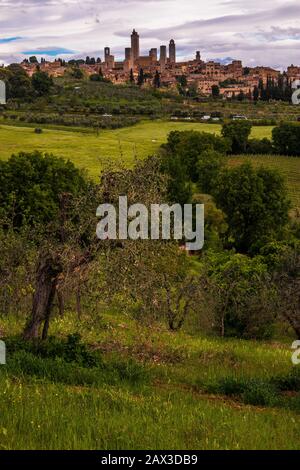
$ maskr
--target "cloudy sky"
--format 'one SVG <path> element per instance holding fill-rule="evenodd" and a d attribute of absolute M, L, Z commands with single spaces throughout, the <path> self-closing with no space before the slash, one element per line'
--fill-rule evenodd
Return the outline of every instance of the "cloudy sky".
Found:
<path fill-rule="evenodd" d="M 86 55 L 103 57 L 103 47 L 110 46 L 117 59 L 123 59 L 124 48 L 130 45 L 129 35 L 134 27 L 141 35 L 141 51 L 147 53 L 151 47 L 157 47 L 161 44 L 167 44 L 170 38 L 175 38 L 179 58 L 193 57 L 196 50 L 200 50 L 204 59 L 223 59 L 231 58 L 242 59 L 246 65 L 267 64 L 277 68 L 283 68 L 292 63 L 300 65 L 300 1 L 283 0 L 134 0 L 0 0 L 0 63 L 9 63 L 33 54 L 45 57 L 81 57 Z"/>

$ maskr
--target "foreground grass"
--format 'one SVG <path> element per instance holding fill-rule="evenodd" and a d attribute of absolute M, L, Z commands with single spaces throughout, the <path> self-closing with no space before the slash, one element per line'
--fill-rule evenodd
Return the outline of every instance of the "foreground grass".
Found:
<path fill-rule="evenodd" d="M 82 387 L 69 387 L 60 385 L 36 383 L 29 384 L 19 380 L 5 379 L 1 377 L 0 382 L 1 414 L 0 437 L 0 448 L 6 449 L 181 449 L 297 449 L 299 445 L 299 420 L 293 413 L 274 409 L 264 409 L 256 410 L 248 406 L 232 406 L 221 400 L 213 400 L 190 393 L 173 389 L 149 389 L 131 391 L 124 387 L 104 386 L 99 389 Z"/>
<path fill-rule="evenodd" d="M 296 369 L 292 367 L 290 347 L 280 343 L 229 340 L 191 335 L 186 332 L 170 333 L 162 325 L 144 326 L 124 314 L 104 312 L 100 318 L 85 318 L 81 322 L 73 315 L 53 319 L 50 333 L 63 338 L 77 330 L 95 353 L 103 358 L 99 366 L 65 362 L 61 359 L 36 359 L 28 353 L 19 353 L 9 358 L 8 365 L 0 367 L 0 448 L 5 449 L 218 449 L 299 449 L 300 435 L 300 416 L 299 389 L 276 397 L 277 401 L 267 400 L 269 391 L 262 389 L 263 397 L 252 394 L 248 401 L 231 388 L 250 383 L 268 384 L 276 377 L 286 377 Z M 5 336 L 19 334 L 23 322 L 0 319 L 0 328 Z"/>
<path fill-rule="evenodd" d="M 96 178 L 106 161 L 117 162 L 123 160 L 124 164 L 129 165 L 133 164 L 135 158 L 143 158 L 154 153 L 162 143 L 166 142 L 168 133 L 174 130 L 195 130 L 216 133 L 220 133 L 221 126 L 212 124 L 188 123 L 181 123 L 162 121 L 145 121 L 135 126 L 116 130 L 101 130 L 98 137 L 95 133 L 83 133 L 66 130 L 58 130 L 44 129 L 43 134 L 35 134 L 34 129 L 27 127 L 0 125 L 0 159 L 7 159 L 14 153 L 21 151 L 28 151 L 39 150 L 67 158 L 74 162 L 77 166 L 88 170 L 91 176 Z M 253 137 L 270 137 L 272 127 L 255 127 L 253 131 Z"/>

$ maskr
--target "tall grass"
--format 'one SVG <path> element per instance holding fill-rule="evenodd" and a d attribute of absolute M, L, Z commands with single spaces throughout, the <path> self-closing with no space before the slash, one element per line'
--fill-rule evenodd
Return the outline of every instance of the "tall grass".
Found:
<path fill-rule="evenodd" d="M 104 312 L 101 321 L 86 318 L 81 322 L 72 314 L 52 320 L 51 332 L 57 339 L 44 346 L 26 345 L 15 338 L 9 338 L 10 320 L 0 319 L 0 328 L 8 340 L 8 365 L 0 367 L 0 449 L 295 449 L 299 448 L 299 379 L 291 363 L 289 348 L 283 344 L 268 342 L 259 342 L 196 336 L 184 332 L 170 333 L 162 325 L 144 326 L 120 313 Z M 68 335 L 77 330 L 82 337 L 82 341 L 71 336 L 71 348 Z M 22 325 L 14 323 L 14 333 L 21 331 Z"/>

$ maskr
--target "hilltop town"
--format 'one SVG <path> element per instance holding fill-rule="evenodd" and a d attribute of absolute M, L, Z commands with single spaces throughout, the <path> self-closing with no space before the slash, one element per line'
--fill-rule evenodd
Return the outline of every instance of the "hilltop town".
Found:
<path fill-rule="evenodd" d="M 265 86 L 269 80 L 276 84 L 281 76 L 288 84 L 300 78 L 300 66 L 290 65 L 283 74 L 279 71 L 267 66 L 244 67 L 241 60 L 234 60 L 228 64 L 223 64 L 219 62 L 202 60 L 200 51 L 196 51 L 194 59 L 183 61 L 177 61 L 176 46 L 174 39 L 170 39 L 169 46 L 161 45 L 159 50 L 155 48 L 151 48 L 148 55 L 140 55 L 140 37 L 137 31 L 133 30 L 131 37 L 131 47 L 125 47 L 124 61 L 116 61 L 109 46 L 104 48 L 104 59 L 91 57 L 84 59 L 67 61 L 60 59 L 50 62 L 42 58 L 40 65 L 35 56 L 23 61 L 21 65 L 31 77 L 38 68 L 53 77 L 61 77 L 74 65 L 78 66 L 87 76 L 100 73 L 105 78 L 116 84 L 126 83 L 131 80 L 137 80 L 140 72 L 142 71 L 144 85 L 152 84 L 155 74 L 159 74 L 159 80 L 162 85 L 171 89 L 176 89 L 179 77 L 185 76 L 186 86 L 194 86 L 197 92 L 205 97 L 211 95 L 214 87 L 219 87 L 219 93 L 225 98 L 231 98 L 241 93 L 247 96 L 253 96 L 254 89 L 262 82 Z"/>

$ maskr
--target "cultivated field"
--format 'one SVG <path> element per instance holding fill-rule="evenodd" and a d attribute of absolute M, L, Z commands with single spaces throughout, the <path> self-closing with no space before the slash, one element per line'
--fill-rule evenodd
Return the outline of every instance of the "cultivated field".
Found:
<path fill-rule="evenodd" d="M 178 123 L 159 121 L 151 122 L 147 121 L 132 127 L 115 130 L 102 130 L 99 134 L 68 130 L 44 129 L 42 134 L 35 134 L 32 127 L 17 127 L 0 125 L 0 158 L 7 159 L 11 154 L 23 151 L 39 150 L 67 158 L 74 162 L 78 167 L 85 168 L 95 179 L 99 174 L 100 168 L 110 161 L 118 162 L 123 161 L 125 165 L 131 165 L 136 158 L 143 158 L 156 152 L 160 145 L 166 142 L 168 133 L 173 130 L 195 130 L 216 133 L 220 133 L 221 126 L 216 124 Z M 270 167 L 279 169 L 286 178 L 288 185 L 290 196 L 294 206 L 300 207 L 300 159 L 287 157 L 273 156 L 242 156 L 229 159 L 231 165 L 242 163 L 247 159 L 251 160 L 255 165 L 264 164 Z M 253 127 L 252 136 L 258 138 L 271 137 L 272 127 L 266 126 Z"/>
<path fill-rule="evenodd" d="M 132 127 L 115 130 L 101 130 L 98 137 L 95 133 L 84 133 L 66 130 L 44 129 L 43 134 L 35 134 L 32 127 L 16 127 L 0 125 L 0 158 L 7 158 L 14 152 L 39 150 L 68 158 L 80 167 L 88 169 L 91 175 L 95 177 L 99 174 L 99 169 L 106 159 L 118 161 L 122 159 L 127 164 L 132 164 L 135 158 L 142 158 L 154 153 L 162 143 L 166 142 L 168 133 L 173 130 L 196 130 L 216 133 L 220 132 L 221 126 L 212 124 L 182 123 L 176 123 L 161 121 L 147 121 Z M 254 137 L 270 137 L 272 127 L 255 127 L 252 132 Z"/>

